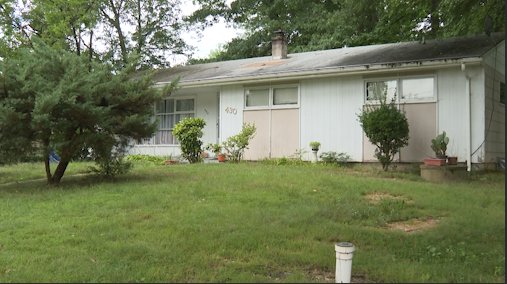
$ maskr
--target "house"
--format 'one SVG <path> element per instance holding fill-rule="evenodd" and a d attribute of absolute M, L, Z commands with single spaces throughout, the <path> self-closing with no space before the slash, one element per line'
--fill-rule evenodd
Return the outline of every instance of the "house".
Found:
<path fill-rule="evenodd" d="M 245 155 L 248 160 L 289 156 L 302 149 L 309 150 L 309 141 L 321 141 L 320 153 L 330 151 L 347 153 L 353 161 L 364 162 L 375 161 L 373 147 L 363 133 L 357 115 L 366 104 L 374 102 L 379 92 L 395 99 L 397 106 L 407 114 L 410 131 L 409 144 L 395 157 L 398 162 L 420 162 L 426 157 L 435 156 L 430 147 L 431 139 L 444 130 L 450 138 L 447 154 L 458 156 L 458 161 L 467 163 L 469 171 L 473 165 L 494 165 L 505 156 L 505 42 L 503 34 L 496 34 L 418 42 L 405 42 L 288 54 L 286 40 L 282 32 L 274 35 L 272 56 L 176 67 L 158 71 L 154 77 L 157 86 L 162 86 L 180 77 L 179 89 L 155 107 L 155 115 L 159 122 L 160 128 L 154 137 L 134 146 L 130 153 L 158 155 L 179 155 L 179 147 L 171 132 L 175 123 L 186 117 L 202 117 L 208 123 L 204 129 L 204 143 L 221 142 L 240 131 L 243 123 L 254 123 L 258 130 Z M 304 158 L 309 160 L 311 155 L 307 153 Z"/>

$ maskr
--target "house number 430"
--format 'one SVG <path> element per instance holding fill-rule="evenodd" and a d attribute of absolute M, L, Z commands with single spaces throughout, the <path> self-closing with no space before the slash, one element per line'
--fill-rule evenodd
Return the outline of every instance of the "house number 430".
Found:
<path fill-rule="evenodd" d="M 237 109 L 235 108 L 229 107 L 228 106 L 225 110 L 226 113 L 236 115 L 237 113 Z"/>

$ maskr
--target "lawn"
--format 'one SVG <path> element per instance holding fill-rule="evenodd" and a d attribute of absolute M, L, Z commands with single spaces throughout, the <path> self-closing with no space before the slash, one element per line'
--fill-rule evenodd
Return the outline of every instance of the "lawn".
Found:
<path fill-rule="evenodd" d="M 137 162 L 132 172 L 113 181 L 102 181 L 93 176 L 77 175 L 86 171 L 87 164 L 73 163 L 59 187 L 48 187 L 43 180 L 27 181 L 44 177 L 43 164 L 23 164 L 0 168 L 0 282 L 334 282 L 335 257 L 334 242 L 351 241 L 356 247 L 352 268 L 353 282 L 504 282 L 505 250 L 505 212 L 504 173 L 476 174 L 468 181 L 437 184 L 423 181 L 416 174 L 396 172 L 386 173 L 359 166 L 349 168 L 321 165 L 280 165 L 264 163 L 174 165 L 164 166 L 146 162 Z"/>

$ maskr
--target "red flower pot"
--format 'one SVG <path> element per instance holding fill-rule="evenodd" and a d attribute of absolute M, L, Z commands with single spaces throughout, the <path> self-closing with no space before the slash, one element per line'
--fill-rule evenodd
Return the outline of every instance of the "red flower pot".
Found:
<path fill-rule="evenodd" d="M 428 158 L 424 159 L 424 165 L 435 166 L 442 166 L 446 164 L 446 159 L 434 158 Z"/>
<path fill-rule="evenodd" d="M 218 153 L 217 158 L 219 162 L 224 162 L 225 160 L 225 155 L 223 154 L 219 154 Z"/>

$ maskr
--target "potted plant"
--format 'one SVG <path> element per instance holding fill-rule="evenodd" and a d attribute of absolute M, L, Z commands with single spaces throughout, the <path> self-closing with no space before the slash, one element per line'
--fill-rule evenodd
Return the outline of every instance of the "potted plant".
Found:
<path fill-rule="evenodd" d="M 436 158 L 430 158 L 424 159 L 425 166 L 426 165 L 428 165 L 441 166 L 446 164 L 447 158 L 446 152 L 448 143 L 449 143 L 449 139 L 446 135 L 445 131 L 442 132 L 442 133 L 438 135 L 433 139 L 431 141 L 431 148 L 435 153 Z"/>
<path fill-rule="evenodd" d="M 452 156 L 448 156 L 447 159 L 447 164 L 450 165 L 457 165 L 457 161 L 458 157 L 453 155 Z"/>
<path fill-rule="evenodd" d="M 222 147 L 220 144 L 216 143 L 209 143 L 208 145 L 207 143 L 206 149 L 214 153 L 215 157 L 217 158 L 219 162 L 224 162 L 225 160 L 225 154 L 221 153 Z"/>
<path fill-rule="evenodd" d="M 317 153 L 320 147 L 320 142 L 316 141 L 311 141 L 309 144 L 310 148 L 311 147 L 313 154 L 313 156 L 312 163 L 316 163 L 318 160 L 318 158 Z"/>

